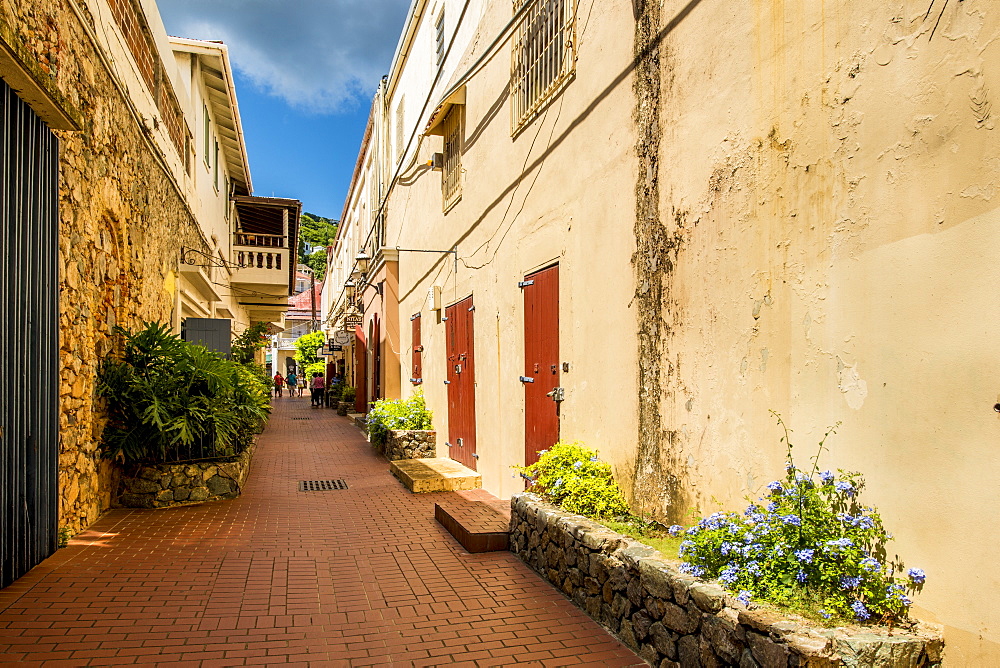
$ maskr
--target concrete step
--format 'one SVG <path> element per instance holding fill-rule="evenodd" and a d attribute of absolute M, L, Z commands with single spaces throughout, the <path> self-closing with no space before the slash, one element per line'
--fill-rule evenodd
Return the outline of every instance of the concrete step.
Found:
<path fill-rule="evenodd" d="M 466 490 L 479 489 L 482 484 L 481 475 L 449 458 L 429 458 L 423 459 L 398 460 L 390 462 L 390 470 L 404 485 L 410 491 L 416 493 Z"/>
<path fill-rule="evenodd" d="M 435 503 L 435 519 L 445 527 L 468 552 L 475 553 L 498 551 L 505 551 L 509 549 L 509 517 L 501 513 L 489 503 L 481 501 L 449 500 L 441 503 Z"/>

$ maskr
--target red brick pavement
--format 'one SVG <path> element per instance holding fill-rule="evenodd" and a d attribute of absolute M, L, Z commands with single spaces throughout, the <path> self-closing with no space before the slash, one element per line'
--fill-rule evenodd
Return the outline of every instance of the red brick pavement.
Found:
<path fill-rule="evenodd" d="M 385 459 L 376 456 L 353 424 L 327 410 L 310 409 L 305 397 L 276 399 L 275 413 L 258 446 L 246 492 L 238 499 L 156 511 L 118 509 L 108 513 L 82 535 L 0 594 L 0 664 L 67 665 L 164 664 L 214 666 L 278 664 L 346 666 L 489 666 L 519 664 L 543 666 L 620 666 L 645 664 L 510 553 L 468 554 L 434 519 L 434 502 L 449 498 L 447 494 L 410 495 L 388 472 Z M 348 491 L 297 492 L 298 480 L 345 478 Z"/>

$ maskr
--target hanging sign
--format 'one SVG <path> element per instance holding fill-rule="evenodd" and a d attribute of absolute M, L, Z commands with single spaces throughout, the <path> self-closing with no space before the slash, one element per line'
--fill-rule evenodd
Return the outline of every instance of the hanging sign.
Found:
<path fill-rule="evenodd" d="M 358 326 L 362 325 L 363 321 L 363 316 L 359 314 L 357 315 L 349 315 L 345 316 L 344 323 L 345 327 L 351 327 Z"/>

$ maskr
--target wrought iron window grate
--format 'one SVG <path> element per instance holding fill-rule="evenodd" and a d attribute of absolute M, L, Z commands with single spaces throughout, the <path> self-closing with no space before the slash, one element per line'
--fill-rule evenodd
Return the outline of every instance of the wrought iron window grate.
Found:
<path fill-rule="evenodd" d="M 511 95 L 512 107 L 512 133 L 517 133 L 570 77 L 574 70 L 576 57 L 575 38 L 575 10 L 576 0 L 514 0 L 514 11 L 520 10 L 526 4 L 531 6 L 525 12 L 515 34 L 512 46 Z"/>
<path fill-rule="evenodd" d="M 345 480 L 337 479 L 335 480 L 307 480 L 299 482 L 298 491 L 326 491 L 345 490 L 349 488 Z"/>

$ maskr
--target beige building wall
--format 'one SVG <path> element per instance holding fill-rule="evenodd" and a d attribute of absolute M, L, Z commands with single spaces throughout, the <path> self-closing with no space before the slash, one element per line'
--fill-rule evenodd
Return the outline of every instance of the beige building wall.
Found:
<path fill-rule="evenodd" d="M 948 664 L 975 666 L 1000 664 L 1000 578 L 994 565 L 997 540 L 991 529 L 1000 502 L 996 368 L 1000 367 L 1000 309 L 995 291 L 1000 281 L 1000 148 L 993 99 L 1000 87 L 1000 6 L 983 0 L 954 3 L 785 2 L 728 3 L 723 14 L 715 3 L 670 1 L 662 6 L 658 113 L 639 119 L 662 137 L 656 148 L 659 208 L 646 230 L 663 242 L 652 247 L 660 269 L 637 271 L 637 283 L 651 277 L 662 290 L 648 311 L 666 322 L 656 346 L 638 364 L 659 370 L 663 390 L 634 475 L 655 474 L 637 499 L 639 507 L 682 520 L 688 510 L 737 509 L 781 473 L 784 451 L 771 409 L 791 425 L 797 460 L 804 463 L 829 425 L 843 423 L 821 461 L 824 468 L 860 470 L 869 484 L 863 498 L 878 507 L 905 563 L 927 570 L 927 585 L 916 601 L 918 616 L 946 624 Z"/>
<path fill-rule="evenodd" d="M 425 165 L 443 147 L 440 136 L 421 136 L 413 160 L 407 160 L 388 198 L 385 247 L 426 250 L 456 249 L 458 254 L 399 252 L 400 348 L 404 397 L 418 389 L 408 382 L 412 345 L 409 316 L 421 312 L 423 355 L 423 389 L 439 435 L 439 455 L 446 456 L 448 416 L 445 327 L 441 312 L 431 311 L 434 287 L 440 288 L 443 307 L 472 295 L 474 303 L 476 402 L 478 467 L 486 489 L 504 498 L 524 487 L 513 467 L 524 462 L 524 351 L 523 296 L 517 284 L 527 273 L 557 262 L 560 266 L 560 358 L 571 366 L 560 378 L 567 395 L 562 405 L 561 432 L 563 440 L 580 440 L 597 449 L 625 475 L 631 470 L 635 431 L 636 337 L 630 301 L 634 290 L 629 267 L 635 246 L 631 231 L 634 208 L 634 134 L 628 122 L 634 102 L 628 68 L 633 56 L 631 42 L 620 38 L 633 30 L 631 5 L 618 1 L 610 3 L 580 2 L 577 23 L 578 57 L 575 76 L 526 128 L 512 137 L 508 87 L 512 47 L 505 41 L 467 82 L 461 199 L 444 214 L 440 174 Z M 434 91 L 426 114 L 413 121 L 421 132 L 442 95 L 482 53 L 512 18 L 510 3 L 486 2 L 470 6 L 448 63 L 443 66 L 449 73 Z M 404 63 L 394 95 L 423 100 L 431 85 L 424 62 L 433 62 L 432 21 L 438 14 L 429 11 L 407 58 L 416 64 L 412 73 Z M 458 16 L 458 4 L 446 6 L 446 16 Z M 445 27 L 450 40 L 455 25 Z"/>

